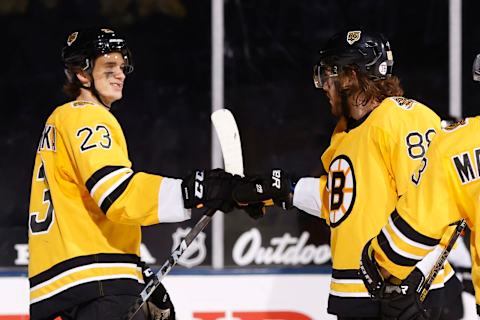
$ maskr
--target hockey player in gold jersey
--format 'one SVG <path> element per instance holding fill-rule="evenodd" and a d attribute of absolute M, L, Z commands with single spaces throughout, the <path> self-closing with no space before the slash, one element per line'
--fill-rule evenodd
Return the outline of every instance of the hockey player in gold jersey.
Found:
<path fill-rule="evenodd" d="M 389 42 L 382 34 L 355 30 L 336 34 L 329 40 L 324 50 L 320 51 L 320 61 L 314 68 L 314 81 L 317 88 L 324 90 L 330 102 L 332 113 L 340 119 L 331 138 L 331 143 L 322 156 L 322 163 L 328 174 L 319 178 L 307 177 L 299 179 L 295 185 L 293 195 L 293 206 L 318 217 L 325 219 L 331 230 L 331 245 L 333 269 L 327 312 L 337 315 L 339 319 L 377 319 L 381 316 L 380 303 L 371 298 L 359 275 L 359 258 L 365 243 L 381 229 L 397 202 L 398 197 L 406 191 L 411 173 L 418 166 L 434 136 L 440 129 L 440 119 L 434 112 L 421 103 L 404 97 L 398 78 L 392 75 L 393 57 Z M 448 264 L 444 272 L 438 276 L 435 283 L 439 289 L 433 290 L 431 306 L 439 307 L 444 302 L 441 298 L 444 287 L 454 287 L 458 295 L 461 285 Z M 240 203 L 254 203 L 268 198 L 270 194 L 255 195 L 255 187 L 248 193 L 248 187 L 240 186 L 234 190 L 234 198 Z M 288 178 L 284 177 L 282 183 L 288 184 Z"/>
<path fill-rule="evenodd" d="M 56 108 L 47 120 L 36 153 L 31 189 L 29 228 L 30 319 L 52 319 L 60 315 L 63 319 L 121 319 L 143 288 L 142 264 L 140 258 L 141 226 L 170 222 L 178 222 L 191 218 L 191 207 L 202 206 L 228 211 L 232 209 L 231 192 L 233 176 L 223 171 L 213 170 L 190 174 L 183 180 L 133 171 L 122 129 L 110 110 L 111 104 L 121 98 L 126 75 L 133 70 L 130 52 L 124 39 L 109 29 L 87 29 L 71 33 L 62 54 L 67 79 L 64 91 L 75 100 Z M 161 297 L 152 308 L 159 308 L 157 318 L 174 319 L 173 307 L 163 286 L 159 290 Z M 147 319 L 146 315 L 138 312 L 138 319 Z"/>
<path fill-rule="evenodd" d="M 480 239 L 477 228 L 480 224 L 480 116 L 465 119 L 453 124 L 439 132 L 418 168 L 411 177 L 407 192 L 399 201 L 387 223 L 366 249 L 370 253 L 362 256 L 362 264 L 368 266 L 379 266 L 383 278 L 405 279 L 400 284 L 413 290 L 400 291 L 389 299 L 387 306 L 391 309 L 391 316 L 400 319 L 424 319 L 423 307 L 414 288 L 422 284 L 430 270 L 423 268 L 414 268 L 415 262 L 427 255 L 438 251 L 435 247 L 443 236 L 452 232 L 450 225 L 464 218 L 472 231 L 471 241 L 472 275 L 476 298 L 477 312 L 480 318 L 480 271 L 479 267 L 480 251 Z M 473 67 L 473 76 L 475 81 L 480 81 L 480 55 L 477 55 Z M 432 266 L 431 262 L 426 264 Z"/>

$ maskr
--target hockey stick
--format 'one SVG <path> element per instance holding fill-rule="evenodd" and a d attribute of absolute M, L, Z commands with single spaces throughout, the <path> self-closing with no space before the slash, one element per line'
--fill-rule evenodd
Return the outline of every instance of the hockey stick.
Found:
<path fill-rule="evenodd" d="M 226 109 L 220 109 L 211 114 L 212 122 L 219 139 L 224 161 L 225 171 L 233 174 L 244 175 L 242 153 L 239 132 L 234 118 L 231 112 Z M 130 307 L 125 319 L 131 320 L 135 316 L 152 294 L 159 286 L 163 279 L 177 263 L 180 258 L 200 232 L 209 224 L 216 209 L 209 209 L 207 211 L 180 243 L 160 269 L 155 275 L 153 279 L 147 284 L 134 304 Z"/>
<path fill-rule="evenodd" d="M 435 263 L 424 283 L 421 289 L 419 298 L 422 303 L 425 300 L 431 286 L 438 273 L 443 267 L 446 260 L 458 238 L 463 232 L 466 226 L 466 222 L 464 218 L 456 223 L 456 227 L 450 238 L 448 243 L 446 247 L 442 251 L 440 255 L 435 262 Z"/>
<path fill-rule="evenodd" d="M 220 109 L 212 113 L 211 118 L 213 124 L 219 140 L 224 160 L 225 171 L 242 176 L 244 176 L 243 160 L 241 144 L 239 132 L 236 122 L 231 112 L 227 109 Z"/>

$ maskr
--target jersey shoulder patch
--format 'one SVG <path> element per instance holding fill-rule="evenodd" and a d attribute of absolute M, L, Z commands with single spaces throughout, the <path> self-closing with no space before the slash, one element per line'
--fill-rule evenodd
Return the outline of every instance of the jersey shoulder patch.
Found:
<path fill-rule="evenodd" d="M 441 129 L 445 132 L 451 132 L 456 130 L 467 125 L 468 125 L 468 119 L 461 119 L 461 120 L 454 122 L 450 124 L 443 128 Z"/>
<path fill-rule="evenodd" d="M 396 96 L 397 97 L 389 97 L 388 99 L 393 102 L 396 106 L 401 108 L 405 110 L 409 110 L 413 108 L 418 102 L 412 99 L 409 99 L 404 97 L 400 97 Z"/>

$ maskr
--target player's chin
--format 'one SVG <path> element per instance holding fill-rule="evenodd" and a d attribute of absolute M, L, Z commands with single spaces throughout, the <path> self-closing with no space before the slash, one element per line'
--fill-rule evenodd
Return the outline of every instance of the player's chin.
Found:
<path fill-rule="evenodd" d="M 110 93 L 108 97 L 112 102 L 118 101 L 118 100 L 122 99 L 122 95 L 123 96 L 121 91 L 114 91 Z"/>

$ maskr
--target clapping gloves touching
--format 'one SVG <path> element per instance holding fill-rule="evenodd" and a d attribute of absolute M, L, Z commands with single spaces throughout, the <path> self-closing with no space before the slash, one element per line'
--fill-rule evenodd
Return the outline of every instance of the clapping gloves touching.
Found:
<path fill-rule="evenodd" d="M 294 184 L 291 178 L 282 170 L 274 168 L 269 176 L 251 176 L 241 177 L 237 175 L 233 175 L 221 169 L 214 169 L 212 170 L 195 170 L 184 178 L 182 182 L 182 194 L 184 202 L 184 207 L 188 209 L 204 207 L 221 211 L 227 213 L 231 211 L 235 208 L 239 208 L 248 213 L 250 217 L 257 219 L 261 217 L 265 214 L 265 207 L 275 205 L 279 206 L 284 209 L 290 209 L 292 206 Z"/>

